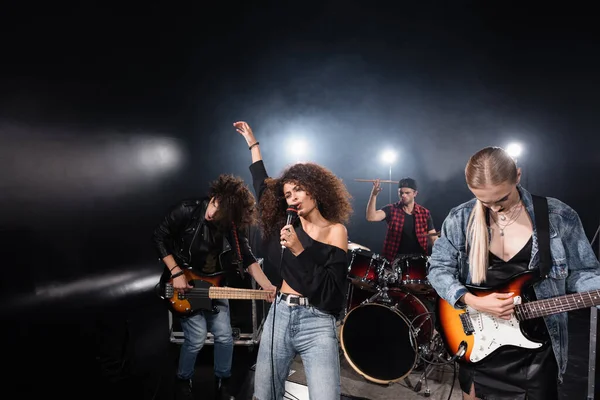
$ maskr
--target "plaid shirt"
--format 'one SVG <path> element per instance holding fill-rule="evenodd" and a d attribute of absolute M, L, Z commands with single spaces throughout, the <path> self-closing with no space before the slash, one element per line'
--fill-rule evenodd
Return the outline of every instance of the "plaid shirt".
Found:
<path fill-rule="evenodd" d="M 405 213 L 402 209 L 402 203 L 398 202 L 391 205 L 389 212 L 387 230 L 384 242 L 383 253 L 384 258 L 391 262 L 395 259 L 400 246 L 402 232 L 404 224 Z M 427 249 L 427 235 L 428 221 L 430 217 L 430 212 L 426 208 L 415 203 L 414 208 L 412 213 L 415 217 L 415 232 L 419 243 L 423 249 Z"/>

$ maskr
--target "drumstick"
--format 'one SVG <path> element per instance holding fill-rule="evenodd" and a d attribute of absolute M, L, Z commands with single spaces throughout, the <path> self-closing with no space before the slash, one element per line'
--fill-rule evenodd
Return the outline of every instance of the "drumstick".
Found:
<path fill-rule="evenodd" d="M 418 236 L 420 237 L 423 236 L 440 236 L 442 232 L 438 231 L 434 233 L 419 234 Z"/>
<path fill-rule="evenodd" d="M 377 180 L 373 179 L 354 179 L 354 181 L 361 182 L 374 182 Z M 380 180 L 380 183 L 393 183 L 398 184 L 399 182 L 400 181 L 386 180 Z"/>

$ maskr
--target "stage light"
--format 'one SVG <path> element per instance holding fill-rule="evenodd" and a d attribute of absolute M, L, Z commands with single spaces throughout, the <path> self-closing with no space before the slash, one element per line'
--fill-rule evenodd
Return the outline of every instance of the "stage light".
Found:
<path fill-rule="evenodd" d="M 157 272 L 155 268 L 146 268 L 140 269 L 136 268 L 131 270 L 118 273 L 113 272 L 109 273 L 95 275 L 91 277 L 83 278 L 70 282 L 53 283 L 36 289 L 35 297 L 44 301 L 48 301 L 84 295 L 94 297 L 111 298 L 148 291 L 157 283 L 160 277 L 160 272 Z"/>
<path fill-rule="evenodd" d="M 390 150 L 385 150 L 387 151 L 382 152 L 381 157 L 382 160 L 385 164 L 390 165 L 396 160 L 396 154 L 394 151 Z"/>
<path fill-rule="evenodd" d="M 308 146 L 306 141 L 302 139 L 290 139 L 287 148 L 290 155 L 296 158 L 302 158 L 306 156 L 308 152 Z"/>
<path fill-rule="evenodd" d="M 142 170 L 155 173 L 170 171 L 178 167 L 183 159 L 182 151 L 178 143 L 167 138 L 157 138 L 147 139 L 146 138 L 138 140 L 138 163 Z"/>
<path fill-rule="evenodd" d="M 507 145 L 506 150 L 508 154 L 512 157 L 516 159 L 522 154 L 523 149 L 521 144 L 516 142 L 512 142 Z"/>

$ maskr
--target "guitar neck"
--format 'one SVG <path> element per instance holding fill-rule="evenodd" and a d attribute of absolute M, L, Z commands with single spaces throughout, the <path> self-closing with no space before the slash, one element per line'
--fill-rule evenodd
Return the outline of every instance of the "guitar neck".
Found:
<path fill-rule="evenodd" d="M 259 300 L 265 300 L 268 298 L 269 292 L 263 290 L 249 289 L 245 289 L 225 287 L 211 287 L 209 290 L 209 298 L 214 299 L 245 299 L 250 300 L 254 299 Z"/>
<path fill-rule="evenodd" d="M 515 306 L 515 314 L 518 320 L 526 320 L 569 311 L 595 306 L 600 304 L 600 290 L 594 290 L 586 292 L 577 293 L 541 300 L 526 303 Z"/>

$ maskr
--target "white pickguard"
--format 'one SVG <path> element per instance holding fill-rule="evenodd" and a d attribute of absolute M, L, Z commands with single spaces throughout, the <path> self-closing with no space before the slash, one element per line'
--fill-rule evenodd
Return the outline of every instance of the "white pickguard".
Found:
<path fill-rule="evenodd" d="M 522 333 L 520 329 L 519 321 L 512 315 L 510 320 L 501 319 L 486 313 L 482 313 L 468 306 L 466 311 L 471 321 L 473 329 L 474 344 L 470 356 L 470 362 L 477 362 L 483 359 L 502 346 L 511 345 L 529 349 L 535 349 L 540 348 L 542 344 L 528 340 Z M 515 304 L 520 304 L 521 299 L 515 296 Z"/>

